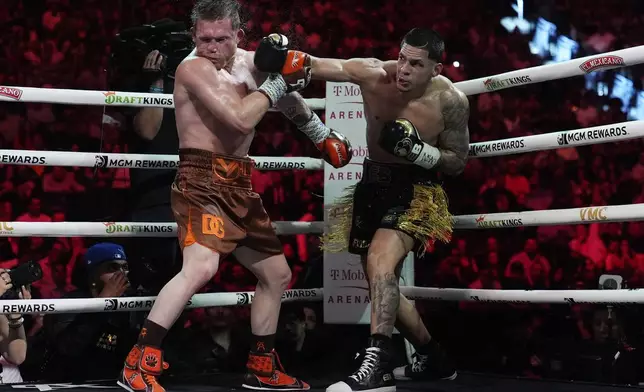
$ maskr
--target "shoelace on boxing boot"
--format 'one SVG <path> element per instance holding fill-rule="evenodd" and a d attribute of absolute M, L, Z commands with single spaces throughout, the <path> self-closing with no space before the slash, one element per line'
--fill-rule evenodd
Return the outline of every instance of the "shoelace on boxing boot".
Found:
<path fill-rule="evenodd" d="M 366 349 L 365 356 L 361 365 L 357 371 L 353 375 L 349 376 L 357 382 L 359 382 L 365 378 L 373 371 L 379 360 L 378 354 L 380 351 L 380 349 L 376 347 L 370 347 Z"/>
<path fill-rule="evenodd" d="M 428 356 L 416 353 L 413 355 L 415 360 L 413 364 L 412 365 L 412 372 L 415 373 L 420 373 L 424 371 L 427 367 Z"/>

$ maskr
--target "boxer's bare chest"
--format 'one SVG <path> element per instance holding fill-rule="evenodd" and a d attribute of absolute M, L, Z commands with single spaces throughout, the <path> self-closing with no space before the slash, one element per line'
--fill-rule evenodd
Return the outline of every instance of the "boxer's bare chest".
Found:
<path fill-rule="evenodd" d="M 436 144 L 437 137 L 444 130 L 444 123 L 441 111 L 440 96 L 440 91 L 429 93 L 417 99 L 409 100 L 402 96 L 393 84 L 382 84 L 362 89 L 367 127 L 367 142 L 369 150 L 369 154 L 372 159 L 383 161 L 400 161 L 377 146 L 379 138 L 385 123 L 400 118 L 404 118 L 412 122 L 418 131 L 422 140 L 432 145 Z"/>
<path fill-rule="evenodd" d="M 219 70 L 220 81 L 227 90 L 236 92 L 240 99 L 245 97 L 252 91 L 257 88 L 257 82 L 254 77 L 245 61 L 239 61 L 232 66 L 230 70 L 225 69 Z"/>
<path fill-rule="evenodd" d="M 246 154 L 252 142 L 255 133 L 243 134 L 231 128 L 210 112 L 202 103 L 187 99 L 194 105 L 191 110 L 183 111 L 189 114 L 182 116 L 182 127 L 184 131 L 180 138 L 181 145 L 184 147 L 201 148 L 225 154 L 242 156 Z M 256 88 L 256 82 L 246 62 L 236 60 L 231 66 L 212 72 L 217 72 L 218 88 L 231 97 L 236 95 L 240 101 Z"/>

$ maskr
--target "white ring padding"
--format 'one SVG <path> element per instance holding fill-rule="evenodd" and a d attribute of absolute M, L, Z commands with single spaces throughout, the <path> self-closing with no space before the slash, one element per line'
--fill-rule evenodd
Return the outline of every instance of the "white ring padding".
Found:
<path fill-rule="evenodd" d="M 565 209 L 528 211 L 518 212 L 463 215 L 454 217 L 455 228 L 462 229 L 482 229 L 539 226 L 543 226 L 567 224 L 584 224 L 618 222 L 624 222 L 644 220 L 644 204 L 629 204 L 625 205 L 601 206 Z"/>
<path fill-rule="evenodd" d="M 565 131 L 561 131 L 529 136 L 489 141 L 469 144 L 469 157 L 474 158 L 498 156 L 537 151 L 551 150 L 555 149 L 623 141 L 644 137 L 644 121 L 631 121 Z"/>
<path fill-rule="evenodd" d="M 466 215 L 454 216 L 454 229 L 486 229 L 520 227 L 571 224 L 582 224 L 620 222 L 644 220 L 644 204 L 631 204 L 627 205 L 604 206 L 551 210 Z M 67 236 L 72 237 L 176 237 L 177 225 L 173 222 L 156 223 L 138 222 L 0 222 L 0 237 L 26 237 L 30 236 L 49 237 Z M 324 233 L 325 223 L 321 221 L 309 222 L 289 221 L 285 222 L 278 221 L 273 223 L 278 235 L 289 235 L 311 233 Z"/>
<path fill-rule="evenodd" d="M 160 94 L 148 93 L 87 90 L 41 88 L 14 86 L 0 86 L 0 101 L 15 102 L 29 102 L 103 106 L 148 107 L 174 108 L 174 99 L 172 94 Z M 312 110 L 325 110 L 325 99 L 321 98 L 312 98 L 304 100 Z M 270 111 L 276 111 L 271 108 Z"/>
<path fill-rule="evenodd" d="M 125 311 L 141 311 L 150 310 L 156 300 L 155 296 L 142 297 L 100 298 L 41 299 L 31 300 L 0 300 L 0 314 L 18 313 L 27 314 L 74 313 L 91 313 Z M 251 304 L 255 292 L 227 292 L 225 293 L 215 293 L 195 294 L 188 303 L 185 309 L 190 309 L 217 306 L 238 306 Z M 322 289 L 311 288 L 313 289 L 303 289 L 287 290 L 282 297 L 282 302 L 303 301 L 322 301 Z"/>
<path fill-rule="evenodd" d="M 596 71 L 630 66 L 644 62 L 644 45 L 590 56 L 558 63 L 532 67 L 486 77 L 455 83 L 455 86 L 467 95 L 474 95 L 519 86 L 566 78 L 577 76 Z M 27 102 L 111 106 L 148 107 L 174 108 L 173 96 L 169 94 L 158 94 L 106 91 L 79 90 L 25 87 L 15 86 L 0 86 L 0 101 L 15 102 Z M 307 104 L 314 110 L 325 110 L 325 99 L 306 99 Z"/>
<path fill-rule="evenodd" d="M 509 155 L 528 152 L 623 141 L 644 137 L 644 121 L 631 121 L 600 126 L 514 138 L 496 140 L 471 144 L 469 148 L 469 156 L 473 158 Z M 36 166 L 89 167 L 113 168 L 156 169 L 176 168 L 179 163 L 179 155 L 103 153 L 68 152 L 48 151 L 13 150 L 0 149 L 0 164 Z M 258 170 L 323 170 L 325 163 L 322 159 L 303 157 L 252 157 Z"/>
<path fill-rule="evenodd" d="M 401 293 L 411 300 L 461 301 L 489 303 L 536 304 L 567 304 L 571 305 L 583 303 L 596 304 L 635 304 L 644 303 L 644 289 L 596 290 L 508 290 L 474 289 L 438 288 L 416 287 L 400 287 Z"/>
<path fill-rule="evenodd" d="M 597 71 L 631 66 L 644 62 L 644 45 L 570 60 L 562 62 L 521 69 L 491 76 L 455 83 L 455 87 L 467 95 L 472 95 L 509 88 L 578 76 Z"/>
<path fill-rule="evenodd" d="M 117 237 L 121 238 L 132 237 L 177 237 L 177 224 L 173 222 L 158 223 L 136 222 L 0 222 L 0 237 L 26 237 L 30 236 L 45 237 L 56 237 L 60 236 L 73 237 Z M 324 227 L 324 222 L 277 221 L 272 223 L 278 235 L 290 235 L 312 233 L 323 233 Z"/>
<path fill-rule="evenodd" d="M 578 304 L 585 303 L 614 305 L 619 304 L 637 304 L 644 303 L 644 289 L 622 290 L 503 290 L 412 287 L 402 286 L 399 291 L 411 300 L 454 301 L 489 303 L 533 304 Z M 0 314 L 18 313 L 25 314 L 74 313 L 90 313 L 128 311 L 146 311 L 151 309 L 157 297 L 93 298 L 16 300 L 4 300 L 0 302 Z M 197 294 L 193 296 L 186 307 L 188 309 L 218 306 L 243 306 L 252 303 L 254 292 L 233 292 L 229 293 L 217 293 Z M 282 297 L 283 302 L 298 301 L 318 302 L 323 300 L 323 288 L 287 290 Z"/>
<path fill-rule="evenodd" d="M 48 151 L 16 150 L 1 149 L 0 154 L 0 164 L 39 166 L 88 167 L 109 168 L 158 169 L 177 168 L 179 163 L 179 155 L 100 153 L 70 152 Z M 325 162 L 321 159 L 304 157 L 250 157 L 255 163 L 257 169 L 262 170 L 323 170 Z"/>

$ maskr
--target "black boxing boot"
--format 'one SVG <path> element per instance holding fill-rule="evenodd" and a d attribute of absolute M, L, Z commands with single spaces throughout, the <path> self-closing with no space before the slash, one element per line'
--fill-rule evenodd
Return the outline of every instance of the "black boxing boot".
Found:
<path fill-rule="evenodd" d="M 344 381 L 333 384 L 326 389 L 326 392 L 350 392 L 354 391 L 367 392 L 396 392 L 395 380 L 392 373 L 392 368 L 391 339 L 375 337 L 370 337 L 368 346 L 359 356 L 361 363 L 358 369 Z"/>
<path fill-rule="evenodd" d="M 401 381 L 415 380 L 420 381 L 449 380 L 454 380 L 457 376 L 457 372 L 454 364 L 437 342 L 432 339 L 429 343 L 422 347 L 419 347 L 417 352 L 414 354 L 412 364 L 396 368 L 393 372 L 395 379 Z"/>

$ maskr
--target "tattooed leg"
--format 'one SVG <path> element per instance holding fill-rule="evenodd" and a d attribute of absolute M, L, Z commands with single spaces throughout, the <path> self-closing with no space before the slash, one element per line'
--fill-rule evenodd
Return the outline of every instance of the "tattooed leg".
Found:
<path fill-rule="evenodd" d="M 391 337 L 393 333 L 396 317 L 400 303 L 399 283 L 394 272 L 376 273 L 371 279 L 371 334 L 379 334 Z"/>
<path fill-rule="evenodd" d="M 401 293 L 399 296 L 399 305 L 396 316 L 395 328 L 399 330 L 404 338 L 408 340 L 414 347 L 419 347 L 429 342 L 432 338 L 428 331 L 417 310 L 410 300 Z M 401 259 L 396 267 L 395 272 L 397 278 L 397 282 L 400 282 L 400 277 L 403 265 L 403 260 Z M 367 256 L 362 256 L 361 262 L 369 283 L 369 276 L 367 272 Z"/>

